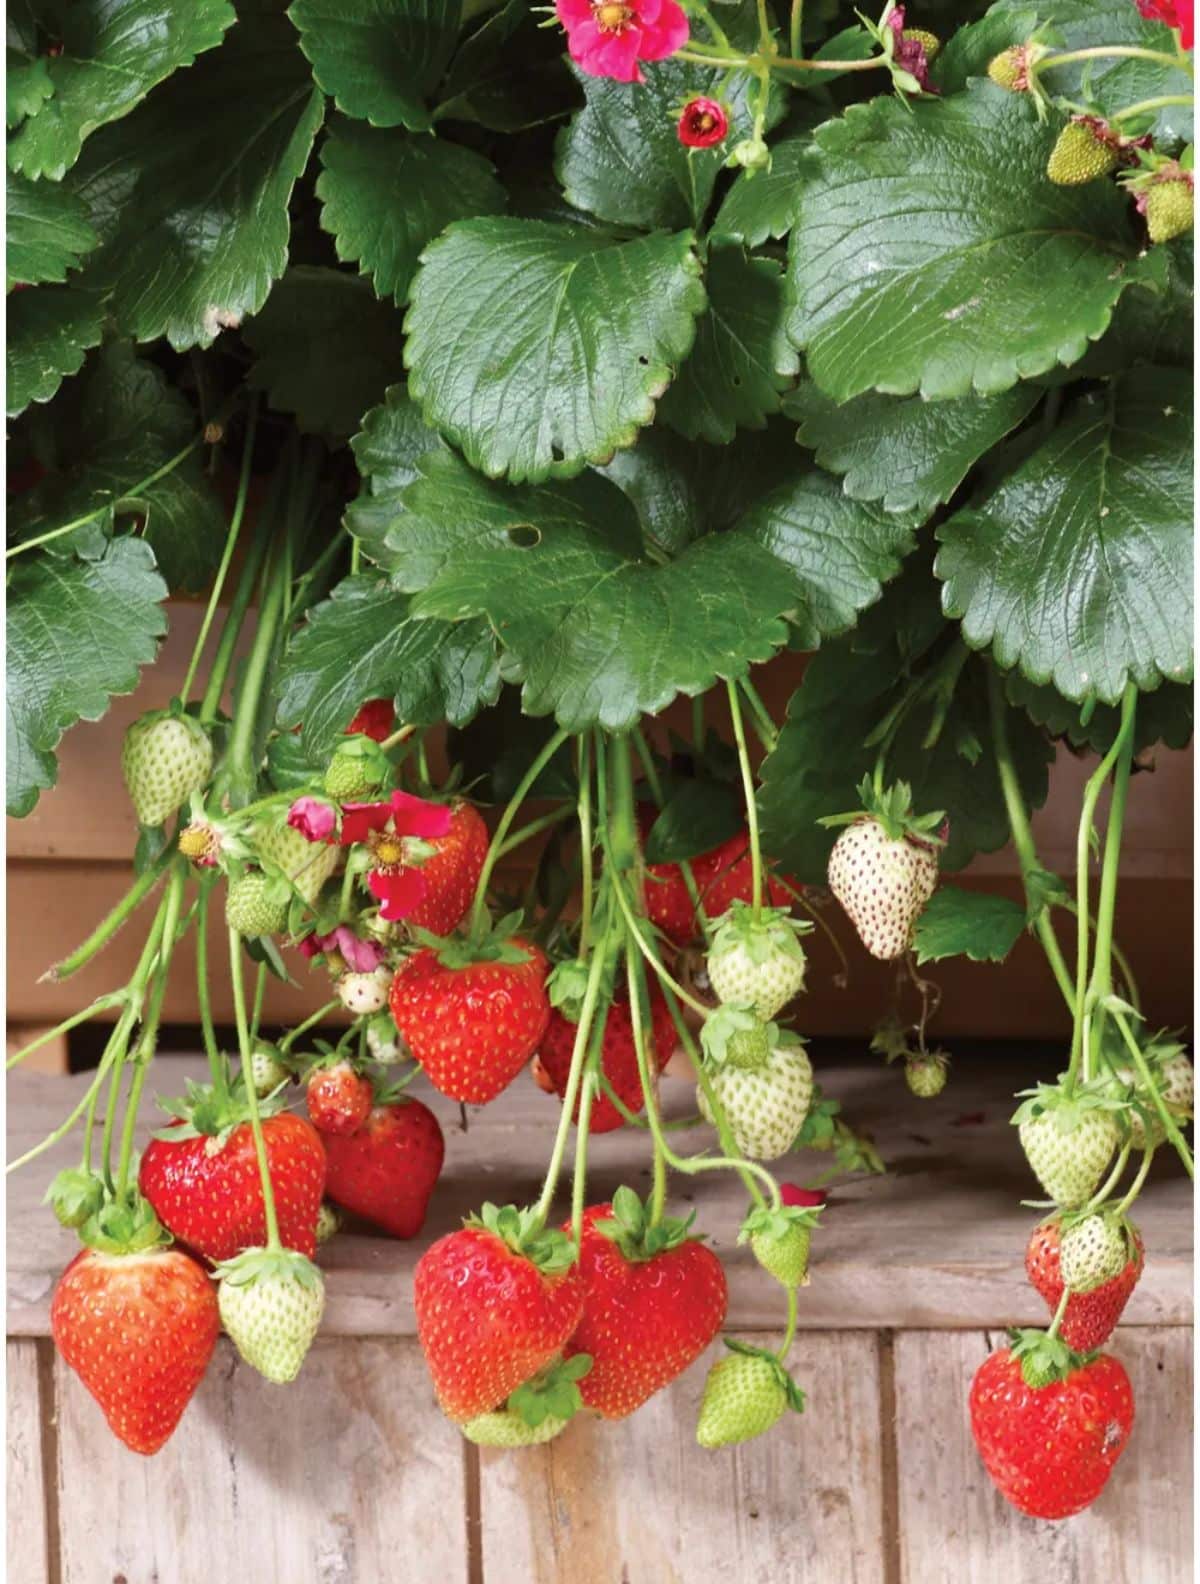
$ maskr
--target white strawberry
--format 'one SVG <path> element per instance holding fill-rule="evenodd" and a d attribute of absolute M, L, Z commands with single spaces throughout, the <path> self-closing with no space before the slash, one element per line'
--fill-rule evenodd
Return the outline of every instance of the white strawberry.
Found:
<path fill-rule="evenodd" d="M 296 1378 L 318 1329 L 324 1306 L 324 1281 L 320 1270 L 305 1256 L 293 1250 L 251 1248 L 216 1266 L 219 1277 L 218 1302 L 222 1323 L 243 1358 L 270 1381 L 285 1384 Z"/>
<path fill-rule="evenodd" d="M 1094 1214 L 1077 1221 L 1062 1230 L 1060 1244 L 1060 1272 L 1063 1284 L 1072 1293 L 1085 1294 L 1101 1286 L 1124 1270 L 1130 1256 L 1129 1240 L 1120 1219 L 1110 1215 Z"/>
<path fill-rule="evenodd" d="M 351 972 L 343 974 L 337 981 L 336 988 L 338 996 L 344 1006 L 356 1017 L 368 1016 L 381 1012 L 386 1005 L 394 971 L 384 965 L 370 972 Z"/>
<path fill-rule="evenodd" d="M 822 825 L 849 824 L 835 842 L 828 864 L 828 882 L 870 954 L 882 960 L 894 960 L 908 948 L 916 919 L 936 887 L 938 876 L 937 848 L 942 840 L 934 831 L 944 818 L 940 812 L 917 817 L 911 814 L 911 795 L 906 783 L 897 783 L 880 797 L 875 794 L 868 779 L 859 788 L 865 807 L 855 814 L 828 817 Z"/>
<path fill-rule="evenodd" d="M 309 841 L 302 833 L 283 823 L 271 825 L 265 822 L 258 825 L 253 832 L 253 846 L 268 871 L 282 873 L 310 907 L 314 904 L 325 882 L 337 866 L 341 852 L 337 845 Z"/>
<path fill-rule="evenodd" d="M 1106 1085 L 1101 1082 L 1076 1088 L 1072 1095 L 1057 1086 L 1042 1085 L 1032 1092 L 1013 1116 L 1027 1161 L 1049 1196 L 1064 1209 L 1078 1209 L 1093 1196 L 1119 1142 L 1120 1132 L 1114 1113 L 1114 1102 Z"/>
<path fill-rule="evenodd" d="M 797 936 L 812 929 L 812 924 L 792 919 L 784 909 L 760 909 L 757 916 L 752 906 L 737 900 L 718 923 L 706 961 L 709 983 L 720 1001 L 750 1006 L 763 1020 L 771 1020 L 804 986 L 806 958 Z"/>
<path fill-rule="evenodd" d="M 205 786 L 212 772 L 213 748 L 205 729 L 192 717 L 162 709 L 142 716 L 127 729 L 122 745 L 121 768 L 140 825 L 151 828 L 160 826 L 177 813 L 190 796 Z"/>
<path fill-rule="evenodd" d="M 775 1023 L 763 1023 L 750 1009 L 726 1004 L 709 1017 L 702 1033 L 706 1071 L 717 1101 L 724 1112 L 739 1150 L 751 1159 L 772 1160 L 790 1151 L 808 1113 L 814 1090 L 812 1068 L 799 1037 L 780 1031 Z M 702 1087 L 696 1096 L 699 1109 L 707 1121 L 714 1122 L 714 1112 Z"/>
<path fill-rule="evenodd" d="M 259 1042 L 252 1051 L 250 1062 L 250 1077 L 257 1096 L 264 1097 L 273 1092 L 289 1078 L 289 1072 L 281 1062 L 279 1048 L 267 1042 Z"/>

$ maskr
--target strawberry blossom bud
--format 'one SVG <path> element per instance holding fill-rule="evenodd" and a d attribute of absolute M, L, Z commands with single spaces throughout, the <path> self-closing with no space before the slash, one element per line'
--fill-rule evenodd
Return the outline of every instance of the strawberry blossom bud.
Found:
<path fill-rule="evenodd" d="M 723 141 L 728 132 L 729 124 L 727 113 L 719 103 L 709 98 L 699 97 L 692 100 L 684 107 L 678 123 L 678 136 L 681 143 L 690 148 L 705 149 Z"/>
<path fill-rule="evenodd" d="M 330 804 L 311 796 L 303 796 L 295 801 L 288 810 L 287 825 L 299 832 L 310 842 L 325 842 L 332 836 L 336 822 L 335 812 Z"/>

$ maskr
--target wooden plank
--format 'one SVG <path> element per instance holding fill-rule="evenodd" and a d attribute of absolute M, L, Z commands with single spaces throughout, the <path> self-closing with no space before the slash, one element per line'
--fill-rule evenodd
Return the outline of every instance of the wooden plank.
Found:
<path fill-rule="evenodd" d="M 516 1454 L 480 1449 L 480 1492 L 483 1577 L 490 1584 L 716 1584 L 720 1580 L 770 1580 L 772 1584 L 807 1584 L 820 1577 L 846 1584 L 884 1584 L 877 1352 L 875 1338 L 865 1333 L 801 1336 L 792 1353 L 793 1372 L 808 1393 L 808 1412 L 789 1416 L 768 1435 L 741 1447 L 706 1453 L 695 1445 L 696 1415 L 709 1360 L 705 1358 L 628 1420 L 613 1424 L 593 1420 L 573 1424 L 553 1443 Z"/>
<path fill-rule="evenodd" d="M 1013 1093 L 1037 1075 L 1036 1057 L 1002 1061 L 986 1052 L 971 1068 L 962 1063 L 941 1098 L 919 1102 L 874 1060 L 831 1066 L 816 1043 L 813 1059 L 822 1083 L 857 1126 L 872 1132 L 891 1170 L 887 1176 L 846 1181 L 834 1188 L 813 1253 L 813 1282 L 801 1295 L 800 1324 L 805 1329 L 986 1326 L 1044 1323 L 1046 1310 L 1023 1276 L 1023 1251 L 1036 1215 L 1019 1204 L 1035 1190 L 1009 1121 Z M 469 1132 L 461 1132 L 457 1108 L 418 1079 L 413 1090 L 438 1113 L 446 1135 L 447 1159 L 423 1236 L 411 1243 L 343 1232 L 321 1254 L 330 1276 L 326 1334 L 412 1335 L 411 1271 L 419 1252 L 486 1199 L 535 1200 L 559 1107 L 524 1075 L 492 1106 L 471 1110 Z M 76 1242 L 51 1219 L 39 1202 L 54 1172 L 77 1156 L 74 1136 L 9 1179 L 9 1334 L 45 1335 L 52 1287 Z M 1171 1151 L 1160 1151 L 1137 1216 L 1149 1251 L 1146 1272 L 1127 1309 L 1128 1324 L 1188 1324 L 1192 1313 L 1192 1203 L 1189 1186 Z M 698 1222 L 726 1263 L 731 1289 L 731 1325 L 765 1331 L 779 1324 L 779 1289 L 735 1240 L 746 1206 L 741 1184 L 728 1173 L 672 1182 L 676 1205 L 698 1211 Z M 48 1134 L 82 1092 L 88 1075 L 57 1078 L 15 1072 L 10 1080 L 9 1158 Z M 588 1194 L 599 1201 L 623 1182 L 645 1189 L 650 1176 L 646 1134 L 624 1129 L 592 1140 Z M 200 1059 L 162 1057 L 148 1089 L 166 1096 L 182 1092 L 185 1077 L 203 1077 Z M 682 1116 L 693 1108 L 691 1083 L 669 1077 L 663 1084 L 664 1110 Z M 808 1181 L 827 1168 L 828 1156 L 807 1152 L 786 1163 L 784 1180 Z M 709 1147 L 711 1132 L 700 1128 L 675 1135 L 685 1152 Z M 141 1138 L 157 1123 L 147 1095 Z"/>
<path fill-rule="evenodd" d="M 47 1547 L 46 1494 L 43 1475 L 42 1422 L 38 1372 L 37 1343 L 30 1341 L 9 1341 L 6 1346 L 7 1417 L 7 1538 L 6 1543 L 7 1577 L 17 1584 L 49 1584 L 49 1567 Z"/>
<path fill-rule="evenodd" d="M 1089 1510 L 1066 1522 L 1032 1521 L 1002 1501 L 980 1463 L 970 1433 L 966 1405 L 970 1380 L 979 1363 L 1003 1337 L 976 1332 L 902 1333 L 895 1338 L 901 1584 L 1042 1584 L 1046 1580 L 1104 1579 L 1112 1584 L 1189 1584 L 1192 1579 L 1192 1332 L 1184 1328 L 1119 1329 L 1110 1348 L 1130 1371 L 1137 1412 L 1131 1442 L 1106 1490 Z"/>
<path fill-rule="evenodd" d="M 224 1340 L 184 1420 L 165 1448 L 151 1460 L 127 1452 L 114 1440 L 95 1404 L 66 1366 L 58 1365 L 61 1488 L 72 1493 L 62 1508 L 62 1584 L 87 1584 L 124 1577 L 136 1584 L 151 1580 L 286 1580 L 288 1584 L 357 1584 L 411 1576 L 444 1584 L 467 1584 L 466 1528 L 462 1518 L 463 1440 L 436 1407 L 416 1343 L 387 1340 L 317 1342 L 295 1387 L 280 1390 L 246 1367 Z"/>
<path fill-rule="evenodd" d="M 66 1034 L 58 1034 L 22 1060 L 21 1065 L 24 1071 L 53 1074 L 69 1074 L 68 1042 Z M 10 1059 L 15 1054 L 57 1025 L 30 1026 L 10 1024 L 6 1031 L 6 1056 Z"/>

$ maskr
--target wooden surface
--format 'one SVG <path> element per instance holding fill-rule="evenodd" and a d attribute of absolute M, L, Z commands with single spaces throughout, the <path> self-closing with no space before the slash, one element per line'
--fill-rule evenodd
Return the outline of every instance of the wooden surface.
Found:
<path fill-rule="evenodd" d="M 823 1063 L 819 1043 L 812 1052 L 818 1079 L 857 1127 L 872 1133 L 890 1169 L 886 1176 L 845 1181 L 834 1192 L 814 1247 L 814 1280 L 800 1296 L 800 1325 L 812 1329 L 844 1326 L 920 1328 L 1042 1322 L 1045 1311 L 1023 1277 L 1024 1246 L 1038 1214 L 1019 1203 L 1039 1193 L 1009 1123 L 1015 1093 L 1047 1069 L 980 1058 L 956 1072 L 937 1101 L 911 1098 L 898 1071 L 886 1071 L 876 1059 L 833 1068 Z M 559 1107 L 523 1073 L 497 1103 L 470 1111 L 465 1135 L 455 1107 L 418 1079 L 413 1089 L 435 1109 L 447 1136 L 447 1158 L 424 1234 L 412 1244 L 347 1231 L 320 1255 L 330 1277 L 325 1327 L 328 1335 L 413 1335 L 410 1271 L 422 1248 L 487 1199 L 535 1200 Z M 51 1176 L 78 1153 L 72 1137 L 9 1178 L 8 1334 L 45 1335 L 52 1284 L 74 1248 L 73 1235 L 58 1227 L 39 1204 Z M 1137 1215 L 1147 1247 L 1147 1268 L 1126 1312 L 1130 1325 L 1191 1323 L 1192 1226 L 1189 1188 L 1170 1151 L 1160 1151 Z M 778 1289 L 735 1238 L 744 1212 L 744 1192 L 729 1173 L 672 1181 L 676 1205 L 697 1211 L 697 1222 L 727 1265 L 731 1290 L 730 1324 L 756 1329 L 775 1327 L 779 1319 Z M 58 1078 L 15 1070 L 9 1081 L 9 1158 L 13 1158 L 52 1131 L 87 1085 L 88 1075 Z M 649 1179 L 649 1148 L 645 1133 L 624 1129 L 591 1142 L 589 1195 L 600 1200 L 624 1181 L 644 1191 Z M 161 1121 L 148 1096 L 182 1094 L 185 1078 L 204 1076 L 197 1058 L 162 1057 L 150 1077 L 141 1138 Z M 668 1077 L 663 1084 L 664 1110 L 678 1116 L 694 1113 L 692 1084 Z M 807 1182 L 826 1169 L 829 1157 L 810 1151 L 789 1162 L 786 1179 Z M 711 1145 L 711 1130 L 701 1128 L 675 1135 L 685 1154 Z"/>
<path fill-rule="evenodd" d="M 49 1573 L 46 1487 L 44 1482 L 42 1427 L 48 1416 L 43 1414 L 39 1384 L 39 1345 L 28 1340 L 7 1343 L 6 1419 L 7 1441 L 6 1485 L 8 1578 L 15 1584 L 39 1584 Z"/>

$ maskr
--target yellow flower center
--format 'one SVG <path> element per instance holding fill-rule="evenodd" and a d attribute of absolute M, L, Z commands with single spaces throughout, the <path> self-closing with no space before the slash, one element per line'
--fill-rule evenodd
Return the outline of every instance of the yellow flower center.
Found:
<path fill-rule="evenodd" d="M 402 837 L 390 833 L 373 833 L 369 843 L 372 849 L 375 868 L 397 868 L 404 866 L 405 856 L 405 845 Z"/>
<path fill-rule="evenodd" d="M 619 34 L 634 20 L 634 11 L 630 6 L 620 3 L 620 0 L 602 0 L 593 7 L 595 21 L 600 29 L 605 32 Z"/>

